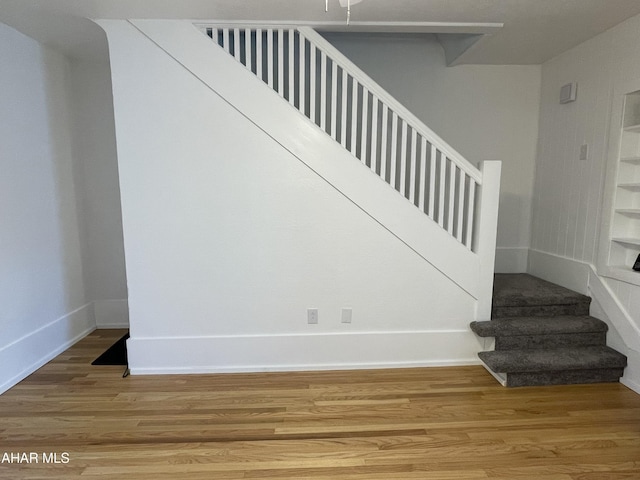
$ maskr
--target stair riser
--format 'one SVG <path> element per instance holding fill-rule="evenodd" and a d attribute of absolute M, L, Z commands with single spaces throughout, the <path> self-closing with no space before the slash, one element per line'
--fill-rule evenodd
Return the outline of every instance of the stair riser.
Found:
<path fill-rule="evenodd" d="M 534 349 L 557 348 L 583 346 L 591 346 L 606 345 L 606 332 L 600 332 L 596 333 L 577 333 L 565 334 L 543 335 L 530 335 L 506 336 L 496 337 L 495 350 Z"/>
<path fill-rule="evenodd" d="M 610 369 L 580 370 L 541 372 L 515 372 L 507 374 L 507 387 L 534 386 L 578 384 L 603 383 L 613 383 L 618 382 L 623 373 L 623 368 L 612 368 Z"/>
<path fill-rule="evenodd" d="M 503 318 L 526 317 L 548 317 L 568 315 L 571 316 L 580 316 L 589 315 L 589 303 L 581 303 L 579 304 L 557 305 L 520 306 L 512 306 L 494 307 L 492 311 L 492 319 Z"/>

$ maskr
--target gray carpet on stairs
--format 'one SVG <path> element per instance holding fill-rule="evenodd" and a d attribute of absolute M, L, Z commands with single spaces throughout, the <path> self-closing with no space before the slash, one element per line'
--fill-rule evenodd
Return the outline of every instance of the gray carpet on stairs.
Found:
<path fill-rule="evenodd" d="M 479 353 L 479 357 L 494 371 L 503 372 L 521 372 L 554 371 L 606 368 L 623 368 L 626 364 L 626 358 L 608 346 L 593 346 L 591 347 L 565 348 L 561 349 L 492 351 Z"/>
<path fill-rule="evenodd" d="M 616 382 L 623 373 L 627 360 L 625 356 L 606 346 L 607 324 L 588 315 L 591 298 L 527 274 L 497 274 L 495 278 L 492 317 L 492 321 L 474 322 L 470 326 L 479 337 L 495 337 L 495 351 L 479 352 L 480 359 L 494 372 L 506 375 L 506 386 L 550 385 L 603 382 Z"/>
<path fill-rule="evenodd" d="M 589 314 L 589 307 L 591 299 L 587 296 L 578 293 L 527 274 L 496 274 L 494 283 L 492 319 L 510 317 L 535 316 L 549 316 L 568 315 L 572 316 Z"/>
<path fill-rule="evenodd" d="M 493 306 L 521 306 L 530 305 L 537 306 L 541 305 L 568 304 L 584 302 L 590 303 L 590 298 L 586 296 L 552 283 L 527 274 L 495 274 L 494 287 Z"/>

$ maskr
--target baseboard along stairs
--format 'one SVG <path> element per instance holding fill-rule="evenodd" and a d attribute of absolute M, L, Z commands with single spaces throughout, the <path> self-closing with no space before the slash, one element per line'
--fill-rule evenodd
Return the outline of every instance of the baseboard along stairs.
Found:
<path fill-rule="evenodd" d="M 589 315 L 591 298 L 526 274 L 496 274 L 494 281 L 492 320 L 472 322 L 471 328 L 479 337 L 495 337 L 495 350 L 478 353 L 485 366 L 507 387 L 609 382 L 618 382 L 627 364 L 627 357 L 606 345 L 607 324 Z"/>

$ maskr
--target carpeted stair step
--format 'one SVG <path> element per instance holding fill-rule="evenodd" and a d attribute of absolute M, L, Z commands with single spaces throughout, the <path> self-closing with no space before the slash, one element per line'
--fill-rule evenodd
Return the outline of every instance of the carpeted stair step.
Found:
<path fill-rule="evenodd" d="M 589 316 L 560 316 L 558 317 L 528 317 L 496 319 L 491 321 L 471 322 L 471 328 L 479 337 L 496 337 L 495 350 L 555 348 L 578 346 L 591 346 L 606 345 L 607 324 L 600 320 Z"/>
<path fill-rule="evenodd" d="M 525 386 L 585 383 L 617 382 L 622 375 L 627 362 L 626 356 L 606 346 L 592 346 L 556 349 L 526 350 L 511 350 L 480 352 L 479 357 L 493 372 L 506 375 L 506 386 Z"/>
<path fill-rule="evenodd" d="M 589 316 L 590 298 L 586 296 L 527 274 L 496 274 L 494 283 L 492 321 L 472 322 L 471 328 L 480 337 L 495 337 L 495 351 L 480 352 L 479 357 L 500 382 L 507 386 L 525 386 L 605 382 L 617 382 L 622 375 L 627 362 L 625 356 L 606 346 L 607 324 L 597 319 Z"/>
<path fill-rule="evenodd" d="M 496 274 L 494 282 L 492 317 L 494 319 L 500 318 L 540 316 L 554 316 L 561 315 L 580 316 L 589 315 L 590 297 L 578 293 L 527 274 Z"/>

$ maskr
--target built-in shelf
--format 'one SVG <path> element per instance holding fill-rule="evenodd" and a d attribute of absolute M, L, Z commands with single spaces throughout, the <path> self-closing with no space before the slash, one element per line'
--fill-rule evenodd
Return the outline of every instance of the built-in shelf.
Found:
<path fill-rule="evenodd" d="M 640 209 L 616 209 L 616 213 L 619 213 L 625 215 L 631 216 L 635 216 L 640 215 Z"/>
<path fill-rule="evenodd" d="M 615 237 L 611 239 L 611 240 L 617 243 L 618 243 L 640 247 L 640 238 L 631 238 Z"/>
<path fill-rule="evenodd" d="M 623 188 L 629 190 L 640 190 L 640 183 L 621 183 L 617 185 L 619 186 L 617 187 Z"/>
<path fill-rule="evenodd" d="M 607 188 L 610 188 L 611 202 L 606 208 L 611 218 L 606 219 L 606 269 L 612 277 L 640 286 L 640 273 L 633 271 L 632 267 L 640 252 L 640 87 L 617 95 L 614 106 L 620 116 L 621 123 L 612 122 L 612 144 L 617 150 L 612 154 L 610 175 Z"/>

